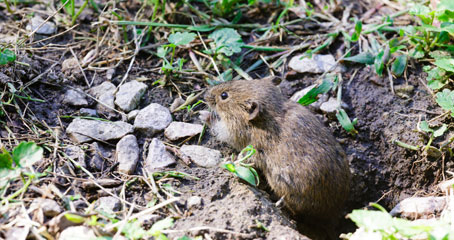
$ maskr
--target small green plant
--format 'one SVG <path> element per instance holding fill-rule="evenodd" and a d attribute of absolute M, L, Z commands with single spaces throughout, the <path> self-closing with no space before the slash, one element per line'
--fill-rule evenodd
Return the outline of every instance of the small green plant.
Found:
<path fill-rule="evenodd" d="M 247 1 L 237 0 L 204 0 L 205 5 L 207 5 L 212 11 L 215 15 L 223 17 L 227 17 L 233 13 L 236 9 L 240 7 L 240 4 L 245 2 Z M 248 0 L 246 4 L 250 5 L 254 4 L 256 0 Z M 239 12 L 238 10 L 237 15 L 237 16 L 241 14 L 240 10 Z"/>
<path fill-rule="evenodd" d="M 16 60 L 16 56 L 14 52 L 6 48 L 1 50 L 0 51 L 0 67 L 1 65 L 5 65 L 7 64 L 15 61 Z"/>
<path fill-rule="evenodd" d="M 254 186 L 258 186 L 259 182 L 259 178 L 257 173 L 255 169 L 253 168 L 253 164 L 249 164 L 245 163 L 246 160 L 253 156 L 256 152 L 252 145 L 249 145 L 240 152 L 236 161 L 229 161 L 221 166 L 231 172 L 238 177 L 243 180 Z M 234 157 L 232 154 L 232 159 L 234 159 Z"/>
<path fill-rule="evenodd" d="M 157 56 L 163 60 L 162 71 L 167 75 L 176 70 L 181 71 L 184 63 L 184 59 L 178 59 L 176 62 L 177 67 L 174 66 L 175 62 L 174 61 L 175 51 L 176 47 L 188 44 L 194 40 L 196 36 L 196 33 L 182 32 L 178 32 L 170 35 L 169 38 L 169 44 L 164 45 L 158 48 L 157 52 Z M 166 58 L 170 51 L 171 53 L 170 61 Z"/>
<path fill-rule="evenodd" d="M 61 0 L 61 3 L 65 5 L 64 6 L 66 12 L 71 18 L 71 25 L 74 25 L 77 19 L 82 12 L 86 7 L 88 4 L 89 0 L 85 0 L 82 5 L 78 10 L 76 13 L 76 11 L 75 0 Z"/>
<path fill-rule="evenodd" d="M 372 206 L 376 207 L 380 211 L 372 210 L 353 210 L 347 217 L 351 219 L 356 224 L 358 228 L 355 233 L 343 234 L 342 238 L 347 239 L 379 239 L 386 240 L 409 239 L 417 239 L 446 240 L 454 238 L 454 230 L 452 227 L 452 212 L 448 212 L 440 217 L 442 218 L 432 221 L 423 223 L 416 221 L 411 221 L 404 219 L 391 216 L 384 208 L 379 205 L 374 203 Z"/>
<path fill-rule="evenodd" d="M 42 176 L 46 174 L 35 173 L 31 167 L 34 163 L 42 159 L 43 155 L 43 149 L 33 142 L 22 142 L 14 148 L 12 152 L 8 152 L 5 148 L 0 149 L 0 192 L 4 192 L 9 182 L 20 177 L 24 183 L 23 187 L 7 197 L 8 198 L 3 199 L 2 204 L 4 204 L 9 201 L 20 195 L 21 193 L 25 192 L 33 180 Z"/>

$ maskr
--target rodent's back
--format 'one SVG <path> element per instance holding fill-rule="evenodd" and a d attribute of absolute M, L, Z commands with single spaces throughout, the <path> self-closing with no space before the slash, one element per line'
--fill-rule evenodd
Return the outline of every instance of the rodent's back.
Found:
<path fill-rule="evenodd" d="M 350 172 L 345 153 L 330 131 L 309 110 L 298 104 L 288 101 L 285 107 L 285 121 L 282 125 L 282 129 L 278 143 L 265 151 L 264 159 L 265 165 L 263 171 L 272 189 L 280 196 L 284 196 L 285 202 L 289 209 L 295 213 L 302 213 L 306 216 L 330 218 L 337 214 L 341 209 L 348 195 L 350 186 Z"/>

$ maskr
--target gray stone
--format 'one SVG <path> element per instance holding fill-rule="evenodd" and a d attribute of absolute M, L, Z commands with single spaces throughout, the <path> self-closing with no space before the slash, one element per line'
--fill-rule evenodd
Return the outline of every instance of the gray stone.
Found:
<path fill-rule="evenodd" d="M 321 73 L 336 70 L 336 61 L 333 55 L 324 55 L 314 54 L 311 59 L 303 54 L 294 57 L 290 60 L 289 65 L 290 68 L 298 72 L 303 73 L 307 72 L 312 73 Z"/>
<path fill-rule="evenodd" d="M 139 112 L 139 110 L 134 110 L 130 112 L 129 112 L 127 116 L 127 120 L 130 121 L 134 120 Z"/>
<path fill-rule="evenodd" d="M 106 196 L 108 197 L 102 197 L 97 200 L 96 205 L 96 209 L 99 210 L 109 213 L 113 213 L 121 210 L 121 204 L 120 200 L 116 198 L 111 196 Z"/>
<path fill-rule="evenodd" d="M 79 107 L 82 106 L 86 106 L 88 105 L 88 101 L 86 100 L 85 96 L 82 92 L 82 90 L 76 90 L 70 89 L 65 92 L 63 100 L 63 103 L 70 104 L 70 105 Z"/>
<path fill-rule="evenodd" d="M 112 112 L 115 108 L 114 99 L 115 101 L 114 93 L 116 88 L 115 85 L 110 82 L 106 81 L 99 85 L 90 89 L 89 92 L 91 94 L 99 101 L 96 108 L 99 112 L 108 113 Z"/>
<path fill-rule="evenodd" d="M 97 111 L 95 109 L 87 108 L 81 108 L 79 111 L 80 115 L 85 116 L 93 117 L 97 117 Z"/>
<path fill-rule="evenodd" d="M 114 74 L 115 74 L 115 69 L 113 68 L 109 69 L 106 71 L 106 77 L 109 81 L 110 80 L 112 79 Z"/>
<path fill-rule="evenodd" d="M 189 157 L 193 162 L 199 166 L 208 168 L 211 167 L 216 167 L 220 163 L 222 155 L 221 155 L 220 151 L 196 145 L 183 145 L 180 149 L 181 152 L 185 155 Z"/>
<path fill-rule="evenodd" d="M 190 209 L 195 207 L 199 207 L 202 203 L 202 198 L 198 196 L 192 196 L 187 199 L 187 203 L 186 204 L 188 209 Z"/>
<path fill-rule="evenodd" d="M 97 86 L 93 87 L 89 90 L 89 93 L 93 95 L 94 97 L 98 98 L 102 95 L 108 92 L 112 94 L 113 95 L 116 88 L 116 86 L 110 82 L 108 81 L 106 81 L 101 84 Z"/>
<path fill-rule="evenodd" d="M 90 239 L 96 239 L 96 236 L 93 230 L 88 227 L 84 226 L 73 226 L 67 228 L 61 232 L 60 237 L 57 239 L 62 240 L 71 240 Z"/>
<path fill-rule="evenodd" d="M 86 168 L 85 155 L 85 153 L 80 147 L 76 146 L 69 146 L 65 149 L 65 154 L 66 152 L 67 156 L 76 161 L 83 167 Z"/>
<path fill-rule="evenodd" d="M 97 142 L 93 142 L 93 143 L 89 145 L 91 146 L 90 151 L 92 152 L 92 156 L 93 156 L 88 162 L 89 167 L 96 170 L 101 171 L 102 171 L 107 168 L 109 162 L 105 160 L 107 159 L 111 159 L 112 157 L 112 150 Z"/>
<path fill-rule="evenodd" d="M 35 198 L 37 199 L 34 199 L 30 206 L 30 209 L 33 210 L 38 209 L 42 209 L 43 212 L 45 216 L 49 217 L 53 217 L 56 216 L 62 212 L 63 212 L 63 210 L 61 206 L 55 201 L 50 199 L 39 198 Z"/>
<path fill-rule="evenodd" d="M 71 139 L 79 143 L 90 142 L 88 141 L 99 139 L 97 140 L 107 141 L 121 138 L 126 135 L 133 132 L 133 126 L 128 123 L 119 121 L 115 122 L 111 122 L 95 120 L 79 119 L 74 119 L 69 125 L 65 132 L 71 137 Z"/>
<path fill-rule="evenodd" d="M 56 29 L 56 25 L 53 22 L 49 21 L 45 22 L 42 26 L 40 26 L 44 21 L 41 17 L 36 15 L 36 16 L 31 19 L 30 20 L 29 24 L 25 28 L 29 31 L 34 31 L 39 27 L 41 28 L 39 28 L 36 32 L 37 34 L 50 35 L 55 33 L 57 28 Z"/>
<path fill-rule="evenodd" d="M 0 72 L 0 84 L 4 85 L 7 84 L 7 83 L 12 81 L 11 78 L 3 73 Z"/>
<path fill-rule="evenodd" d="M 62 72 L 63 72 L 68 75 L 69 74 L 73 73 L 74 71 L 78 73 L 80 70 L 78 60 L 74 57 L 70 57 L 72 58 L 65 59 L 62 63 Z"/>
<path fill-rule="evenodd" d="M 146 84 L 133 80 L 131 81 L 126 83 L 120 86 L 118 91 L 115 96 L 115 104 L 122 110 L 126 112 L 129 112 L 137 107 L 139 103 L 141 98 L 147 89 L 148 88 Z"/>
<path fill-rule="evenodd" d="M 26 226 L 22 227 L 15 227 L 9 228 L 6 232 L 5 239 L 8 240 L 26 240 L 29 233 L 30 229 L 31 226 Z"/>
<path fill-rule="evenodd" d="M 116 148 L 116 157 L 119 164 L 118 167 L 118 171 L 127 174 L 131 174 L 135 171 L 139 158 L 139 154 L 140 150 L 137 141 L 136 137 L 133 135 L 126 135 L 117 143 Z"/>
<path fill-rule="evenodd" d="M 180 122 L 173 122 L 165 129 L 164 133 L 167 138 L 173 141 L 173 140 L 177 140 L 181 138 L 190 137 L 194 136 L 201 133 L 203 129 L 203 125 Z"/>
<path fill-rule="evenodd" d="M 329 114 L 336 113 L 337 110 L 340 106 L 339 102 L 334 98 L 330 98 L 329 100 L 321 104 L 320 109 L 322 111 L 325 113 Z"/>
<path fill-rule="evenodd" d="M 149 146 L 148 153 L 144 166 L 148 171 L 153 171 L 158 168 L 162 168 L 175 163 L 175 159 L 170 153 L 166 151 L 165 145 L 158 139 L 157 138 L 153 138 L 153 139 Z"/>
<path fill-rule="evenodd" d="M 163 130 L 172 122 L 172 117 L 168 109 L 156 103 L 153 103 L 148 106 L 140 110 L 135 119 L 134 124 L 134 128 L 140 131 L 146 135 L 151 136 L 158 132 Z"/>
<path fill-rule="evenodd" d="M 390 214 L 393 216 L 409 217 L 414 218 L 418 218 L 436 215 L 442 211 L 445 207 L 447 203 L 446 197 L 411 197 L 403 200 L 399 203 L 391 210 Z"/>

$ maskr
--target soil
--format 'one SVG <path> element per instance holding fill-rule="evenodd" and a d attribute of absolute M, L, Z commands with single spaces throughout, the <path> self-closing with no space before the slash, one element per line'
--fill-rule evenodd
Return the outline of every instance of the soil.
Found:
<path fill-rule="evenodd" d="M 346 233 L 355 230 L 353 223 L 343 217 L 352 210 L 368 206 L 369 202 L 377 202 L 389 210 L 401 200 L 410 196 L 434 194 L 436 184 L 444 178 L 443 171 L 454 170 L 453 158 L 438 159 L 426 156 L 421 153 L 397 146 L 393 141 L 397 140 L 414 145 L 422 145 L 425 138 L 414 130 L 420 120 L 430 119 L 442 113 L 430 93 L 421 81 L 425 77 L 416 63 L 408 68 L 407 76 L 394 79 L 394 86 L 407 84 L 414 87 L 413 91 L 405 92 L 406 96 L 392 93 L 388 77 L 378 77 L 372 68 L 361 65 L 349 65 L 343 74 L 342 99 L 348 106 L 346 110 L 351 119 L 357 118 L 357 136 L 346 133 L 335 118 L 314 109 L 341 143 L 347 154 L 353 176 L 351 196 L 343 212 L 337 233 Z M 188 166 L 180 160 L 176 165 L 163 170 L 174 170 L 187 173 L 200 179 L 173 179 L 169 181 L 182 198 L 176 203 L 183 211 L 167 235 L 171 238 L 184 235 L 195 236 L 207 234 L 214 239 L 279 239 L 306 239 L 297 230 L 297 222 L 289 217 L 286 210 L 275 206 L 276 200 L 266 191 L 266 187 L 257 189 L 248 185 L 221 168 L 204 169 L 193 164 Z M 63 75 L 60 63 L 44 74 L 54 62 L 71 57 L 71 52 L 61 49 L 53 52 L 19 52 L 17 61 L 29 63 L 30 67 L 19 65 L 1 67 L 0 72 L 10 77 L 16 89 L 43 73 L 38 81 L 25 90 L 27 94 L 44 102 L 16 99 L 18 105 L 6 104 L 4 108 L 7 114 L 0 117 L 1 123 L 1 142 L 10 149 L 13 136 L 17 141 L 32 140 L 44 145 L 51 145 L 55 140 L 54 133 L 62 144 L 61 148 L 76 144 L 66 137 L 65 129 L 72 119 L 63 116 L 77 116 L 79 109 L 63 104 L 62 97 L 69 86 L 88 90 L 83 76 L 72 74 Z M 147 54 L 139 54 L 127 80 L 146 77 L 149 90 L 142 99 L 139 109 L 153 102 L 169 107 L 178 96 L 175 85 L 185 94 L 205 88 L 207 84 L 201 79 L 172 79 L 164 86 L 152 83 L 162 76 L 155 71 L 147 70 L 156 68 L 158 61 Z M 88 192 L 80 186 L 81 181 L 71 182 L 55 175 L 44 178 L 39 186 L 54 183 L 63 191 L 69 186 L 73 187 L 71 194 L 79 193 L 94 201 L 100 192 Z M 289 97 L 295 92 L 313 83 L 317 76 L 297 74 L 281 83 L 282 91 Z M 146 206 L 149 187 L 139 180 L 127 191 L 127 200 Z M 46 150 L 46 159 L 36 167 L 42 170 L 50 166 L 63 174 L 68 173 L 68 163 L 54 156 L 52 151 Z M 103 171 L 91 170 L 95 176 L 100 178 L 125 179 L 115 169 L 114 153 Z M 202 145 L 221 150 L 225 158 L 235 151 L 214 140 L 207 131 L 202 140 Z M 200 105 L 192 112 L 181 111 L 173 114 L 173 120 L 200 123 L 197 112 L 205 107 Z M 106 71 L 87 71 L 87 79 L 94 79 L 94 86 L 107 80 Z M 116 70 L 112 82 L 117 85 L 125 73 L 130 62 L 124 62 Z M 202 197 L 202 205 L 188 210 L 184 201 L 192 196 Z M 70 44 L 74 37 L 68 34 L 47 42 Z M 151 139 L 138 135 L 141 150 Z M 252 54 L 241 66 L 252 64 L 259 56 Z M 36 134 L 29 127 L 34 124 L 41 128 Z M 120 115 L 103 116 L 111 120 L 121 119 Z M 104 145 L 112 151 L 115 147 L 115 141 Z M 40 196 L 34 191 L 25 194 L 29 198 Z M 87 177 L 82 171 L 76 171 L 77 178 Z M 8 91 L 8 86 L 0 82 L 1 91 Z M 82 52 L 84 47 L 75 47 L 76 54 Z M 252 75 L 265 76 L 262 69 Z M 192 138 L 188 143 L 197 145 L 197 138 Z M 261 222 L 270 232 L 258 227 Z M 17 190 L 22 185 L 18 184 L 9 191 Z M 141 175 L 141 164 L 135 174 Z M 93 154 L 87 152 L 89 162 Z M 95 102 L 90 100 L 90 107 L 94 107 Z M 167 141 L 161 133 L 158 138 Z M 181 141 L 170 144 L 180 145 Z M 0 13 L 0 19 L 6 18 Z M 111 189 L 118 193 L 120 189 Z M 161 211 L 161 216 L 168 214 Z M 443 138 L 434 143 L 439 144 Z M 22 109 L 22 114 L 16 111 Z"/>

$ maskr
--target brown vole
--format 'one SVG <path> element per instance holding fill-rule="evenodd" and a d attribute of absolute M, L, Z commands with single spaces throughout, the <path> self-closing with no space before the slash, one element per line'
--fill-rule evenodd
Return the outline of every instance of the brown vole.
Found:
<path fill-rule="evenodd" d="M 296 215 L 326 219 L 333 218 L 341 209 L 349 193 L 350 172 L 344 151 L 328 129 L 306 108 L 296 103 L 286 99 L 275 85 L 279 82 L 274 78 L 259 80 L 244 80 L 227 82 L 213 87 L 206 93 L 205 100 L 213 112 L 208 121 L 211 126 L 211 130 L 218 139 L 229 144 L 239 151 L 250 144 L 257 150 L 252 161 L 258 169 L 262 171 L 272 189 L 279 197 L 283 197 L 286 207 Z"/>

